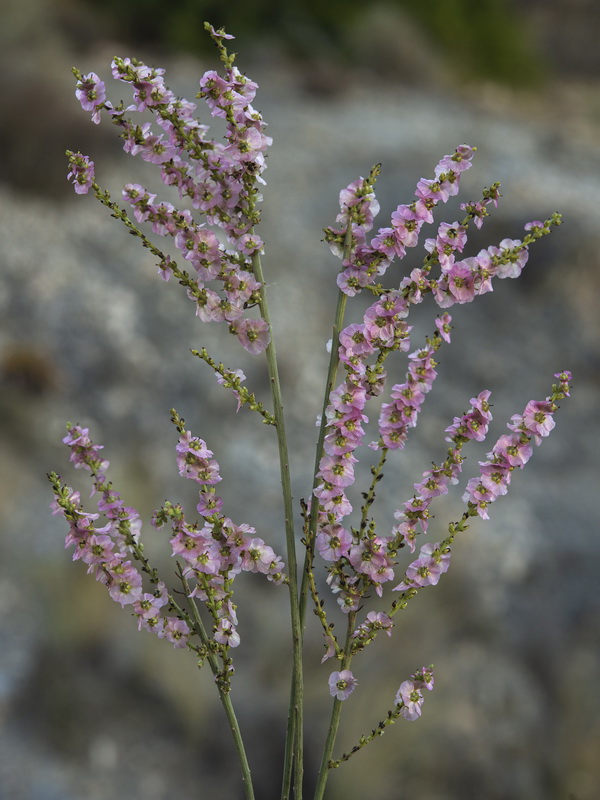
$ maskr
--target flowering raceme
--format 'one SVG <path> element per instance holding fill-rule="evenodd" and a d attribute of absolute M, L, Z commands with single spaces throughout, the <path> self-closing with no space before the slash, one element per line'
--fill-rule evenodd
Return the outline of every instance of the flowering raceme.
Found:
<path fill-rule="evenodd" d="M 216 489 L 222 479 L 219 463 L 205 441 L 191 433 L 175 409 L 170 414 L 178 434 L 174 457 L 180 476 L 199 485 L 194 516 L 167 500 L 151 517 L 154 528 L 168 527 L 180 590 L 171 590 L 147 560 L 141 543 L 141 516 L 125 503 L 106 476 L 108 464 L 86 428 L 70 424 L 65 439 L 73 465 L 91 473 L 97 509 L 85 511 L 79 494 L 52 472 L 53 510 L 68 521 L 67 544 L 118 604 L 131 610 L 139 627 L 195 653 L 199 666 L 209 663 L 233 735 L 247 800 L 254 798 L 251 773 L 230 695 L 234 671 L 232 652 L 241 642 L 234 592 L 235 577 L 243 572 L 259 573 L 289 593 L 293 667 L 281 797 L 301 800 L 303 783 L 303 642 L 305 605 L 310 594 L 325 642 L 324 660 L 338 661 L 327 681 L 333 704 L 314 800 L 323 799 L 328 774 L 401 718 L 414 722 L 422 713 L 425 691 L 434 688 L 433 667 L 423 667 L 401 683 L 386 717 L 337 760 L 332 757 L 343 702 L 360 686 L 351 668 L 353 659 L 383 632 L 391 637 L 397 615 L 425 587 L 436 585 L 449 568 L 456 535 L 467 528 L 472 517 L 488 518 L 490 505 L 508 491 L 515 468 L 524 468 L 534 449 L 553 430 L 559 401 L 570 394 L 570 372 L 558 372 L 550 394 L 542 401 L 532 401 L 515 416 L 463 490 L 464 514 L 433 541 L 419 542 L 432 528 L 432 504 L 461 480 L 464 446 L 485 441 L 492 420 L 490 391 L 482 389 L 445 429 L 446 456 L 423 472 L 409 497 L 398 498 L 392 520 L 376 523 L 371 510 L 389 458 L 405 448 L 436 380 L 439 354 L 451 341 L 452 318 L 447 310 L 493 290 L 494 279 L 517 278 L 528 261 L 530 246 L 561 222 L 559 214 L 526 224 L 523 239 L 506 239 L 466 256 L 471 225 L 480 229 L 499 199 L 499 184 L 494 184 L 477 200 L 461 203 L 462 220 L 434 222 L 438 208 L 459 193 L 463 173 L 471 168 L 476 149 L 463 143 L 438 161 L 429 177 L 418 181 L 412 202 L 398 205 L 384 225 L 372 234 L 379 207 L 374 188 L 381 166 L 351 182 L 339 195 L 340 212 L 324 236 L 341 265 L 336 281 L 339 291 L 310 500 L 302 502 L 304 568 L 299 570 L 283 406 L 261 258 L 265 244 L 256 232 L 267 151 L 271 143 L 262 116 L 253 106 L 258 86 L 239 71 L 225 45 L 232 36 L 206 25 L 224 64 L 222 73 L 210 69 L 201 77 L 197 97 L 226 128 L 223 142 L 212 138 L 210 126 L 196 117 L 197 104 L 176 96 L 165 84 L 164 71 L 130 58 L 112 60 L 112 78 L 130 88 L 132 101 L 113 104 L 99 75 L 75 71 L 77 99 L 96 124 L 105 119 L 117 127 L 125 152 L 155 166 L 171 199 L 163 198 L 136 182 L 122 186 L 122 208 L 96 180 L 95 166 L 88 156 L 69 151 L 69 178 L 78 194 L 92 193 L 155 257 L 161 279 L 174 278 L 183 288 L 201 322 L 223 322 L 249 355 L 266 357 L 272 393 L 271 411 L 246 387 L 244 371 L 223 366 L 203 348 L 191 352 L 210 366 L 219 384 L 234 394 L 238 407 L 257 412 L 278 441 L 286 549 L 285 561 L 251 524 L 232 522 Z M 424 342 L 412 342 L 411 308 L 427 299 L 440 309 Z M 361 447 L 366 445 L 377 455 L 369 486 L 359 493 Z M 371 300 L 357 320 L 344 324 L 347 300 L 365 291 Z M 425 251 L 421 264 L 403 270 L 401 262 L 420 243 Z M 388 374 L 387 358 L 393 353 L 405 354 L 406 369 Z M 346 626 L 345 638 L 336 636 L 330 616 L 341 610 Z M 369 608 L 374 594 L 386 610 Z M 139 112 L 155 121 L 135 121 Z"/>

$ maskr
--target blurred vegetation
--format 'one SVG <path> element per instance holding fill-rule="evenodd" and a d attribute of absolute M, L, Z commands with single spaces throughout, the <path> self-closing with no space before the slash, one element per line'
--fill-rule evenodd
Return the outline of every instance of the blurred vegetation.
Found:
<path fill-rule="evenodd" d="M 171 3 L 158 0 L 81 0 L 100 18 L 110 34 L 133 41 L 167 49 L 197 53 L 206 51 L 211 45 L 202 28 L 203 21 L 208 20 L 216 27 L 223 26 L 238 37 L 236 45 L 243 53 L 245 41 L 255 47 L 261 43 L 276 40 L 300 61 L 316 57 L 343 63 L 358 63 L 363 66 L 376 56 L 372 46 L 357 53 L 356 32 L 369 36 L 369 15 L 375 7 L 397 17 L 403 17 L 419 30 L 436 59 L 442 58 L 458 79 L 489 80 L 527 89 L 540 83 L 542 76 L 541 56 L 531 45 L 527 21 L 519 12 L 519 5 L 505 0 L 383 0 L 376 3 L 366 3 L 362 0 L 231 0 L 177 0 Z"/>
<path fill-rule="evenodd" d="M 542 79 L 541 55 L 532 50 L 527 24 L 505 0 L 404 0 L 397 0 L 423 27 L 444 50 L 449 61 L 459 72 L 474 78 L 493 80 L 515 86 L 533 86 Z"/>

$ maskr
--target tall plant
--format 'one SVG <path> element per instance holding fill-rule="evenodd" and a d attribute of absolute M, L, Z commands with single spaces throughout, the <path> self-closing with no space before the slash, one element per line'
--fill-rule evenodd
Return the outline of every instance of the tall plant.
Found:
<path fill-rule="evenodd" d="M 225 366 L 203 348 L 192 353 L 211 367 L 221 385 L 258 416 L 278 443 L 286 548 L 285 559 L 247 523 L 230 518 L 216 489 L 221 479 L 219 464 L 205 440 L 189 431 L 177 409 L 170 412 L 177 433 L 176 460 L 180 475 L 198 484 L 196 514 L 168 500 L 152 516 L 154 527 L 168 526 L 179 584 L 171 587 L 146 558 L 140 536 L 141 520 L 107 478 L 108 463 L 85 427 L 69 424 L 65 440 L 74 466 L 90 472 L 98 508 L 86 512 L 79 494 L 52 472 L 53 508 L 69 522 L 68 544 L 115 601 L 132 612 L 139 627 L 192 652 L 201 667 L 208 664 L 232 732 L 247 800 L 254 797 L 251 770 L 231 696 L 235 648 L 241 643 L 234 594 L 236 576 L 243 572 L 259 573 L 288 594 L 293 665 L 281 797 L 301 799 L 303 788 L 303 637 L 307 602 L 312 604 L 322 630 L 326 659 L 334 660 L 327 687 L 333 701 L 314 798 L 323 798 L 329 774 L 401 717 L 412 722 L 421 716 L 425 693 L 434 687 L 433 667 L 419 667 L 390 693 L 390 710 L 347 753 L 333 754 L 343 704 L 357 688 L 352 661 L 382 633 L 391 636 L 396 616 L 427 586 L 435 585 L 449 568 L 454 541 L 476 515 L 487 520 L 491 503 L 508 491 L 515 469 L 525 466 L 535 446 L 552 431 L 559 400 L 569 395 L 570 373 L 559 372 L 547 398 L 531 402 L 508 423 L 508 432 L 493 444 L 477 475 L 465 484 L 463 516 L 449 523 L 444 538 L 420 544 L 429 529 L 432 502 L 460 480 L 465 445 L 485 439 L 492 416 L 489 390 L 471 398 L 469 409 L 446 428 L 445 450 L 396 510 L 394 525 L 375 525 L 373 506 L 387 460 L 404 448 L 435 380 L 438 352 L 451 339 L 450 307 L 466 303 L 491 290 L 495 279 L 518 277 L 528 259 L 530 245 L 560 223 L 560 215 L 526 224 L 523 239 L 506 239 L 471 256 L 463 256 L 470 227 L 480 228 L 499 198 L 499 184 L 493 184 L 478 200 L 462 203 L 463 219 L 431 227 L 422 264 L 407 274 L 396 266 L 421 240 L 422 229 L 433 224 L 436 208 L 458 193 L 462 173 L 470 168 L 475 149 L 463 144 L 438 162 L 431 178 L 419 180 L 412 203 L 398 205 L 387 224 L 371 234 L 379 208 L 374 189 L 380 166 L 340 191 L 340 212 L 324 237 L 342 264 L 336 280 L 339 288 L 311 490 L 297 510 L 292 501 L 285 425 L 277 358 L 261 258 L 265 246 L 257 231 L 266 152 L 271 142 L 261 115 L 252 105 L 258 86 L 237 69 L 225 43 L 233 37 L 206 24 L 224 65 L 221 73 L 211 70 L 202 75 L 198 96 L 227 127 L 223 142 L 210 137 L 210 127 L 195 117 L 196 105 L 168 90 L 162 71 L 129 58 L 112 60 L 112 76 L 132 89 L 132 103 L 113 105 L 99 76 L 75 71 L 77 98 L 97 124 L 103 114 L 118 128 L 126 152 L 158 167 L 165 186 L 173 187 L 193 210 L 181 209 L 137 184 L 124 185 L 121 205 L 96 181 L 94 164 L 87 156 L 69 151 L 69 178 L 78 194 L 91 193 L 151 252 L 163 280 L 174 279 L 183 287 L 202 322 L 220 322 L 251 356 L 266 357 L 272 394 L 270 410 L 246 385 L 243 371 Z M 379 453 L 357 505 L 351 493 L 374 399 L 383 397 L 368 446 Z M 410 310 L 430 293 L 441 310 L 424 342 L 411 343 Z M 359 323 L 344 324 L 347 301 L 364 291 L 372 301 Z M 405 376 L 387 376 L 386 359 L 395 351 L 408 354 Z M 337 636 L 331 618 L 332 595 L 347 619 L 346 630 Z M 152 112 L 157 126 L 132 119 L 135 112 Z M 327 592 L 319 589 L 319 573 L 326 575 Z M 302 569 L 296 553 L 303 550 Z"/>

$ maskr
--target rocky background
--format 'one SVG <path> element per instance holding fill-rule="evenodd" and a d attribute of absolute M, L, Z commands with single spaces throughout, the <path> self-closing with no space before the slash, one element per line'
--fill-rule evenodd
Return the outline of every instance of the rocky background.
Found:
<path fill-rule="evenodd" d="M 534 248 L 521 280 L 503 282 L 471 306 L 454 308 L 453 345 L 441 353 L 439 378 L 407 451 L 389 465 L 380 492 L 382 526 L 431 462 L 444 452 L 443 429 L 483 387 L 493 390 L 493 442 L 511 415 L 549 392 L 553 372 L 567 368 L 574 372 L 574 393 L 557 415 L 557 427 L 485 522 L 475 522 L 456 547 L 451 571 L 406 611 L 390 641 L 379 640 L 356 664 L 360 687 L 346 705 L 339 748 L 347 749 L 383 717 L 400 682 L 423 663 L 436 665 L 436 686 L 418 723 L 400 722 L 331 777 L 328 797 L 512 800 L 595 800 L 600 794 L 600 676 L 598 575 L 599 323 L 600 74 L 595 38 L 600 12 L 592 1 L 454 2 L 411 3 L 335 4 L 289 3 L 285 11 L 266 1 L 226 6 L 187 0 L 168 13 L 155 2 L 119 4 L 76 0 L 1 1 L 0 222 L 0 800 L 79 800 L 241 797 L 230 738 L 208 672 L 198 673 L 191 657 L 147 636 L 63 550 L 64 522 L 50 516 L 46 472 L 55 468 L 83 490 L 84 479 L 70 470 L 61 440 L 66 419 L 89 425 L 112 463 L 114 484 L 147 517 L 166 498 L 193 503 L 193 493 L 176 474 L 169 410 L 174 405 L 221 461 L 227 510 L 283 549 L 275 446 L 252 415 L 240 411 L 188 348 L 203 346 L 232 368 L 243 367 L 253 391 L 268 400 L 266 369 L 215 326 L 202 326 L 177 285 L 163 285 L 147 255 L 91 197 L 76 198 L 66 183 L 64 149 L 81 150 L 96 160 L 98 180 L 117 194 L 126 180 L 154 186 L 152 169 L 123 155 L 109 128 L 92 126 L 74 99 L 71 65 L 108 77 L 111 57 L 129 54 L 167 68 L 168 83 L 192 99 L 201 73 L 217 64 L 213 51 L 199 45 L 203 18 L 226 24 L 238 38 L 239 64 L 262 87 L 256 101 L 272 134 L 262 231 L 289 424 L 296 498 L 307 496 L 335 294 L 336 261 L 321 240 L 321 229 L 335 218 L 338 190 L 381 160 L 384 169 L 377 188 L 384 221 L 399 202 L 410 202 L 416 181 L 462 141 L 478 146 L 475 165 L 463 179 L 461 200 L 471 199 L 496 179 L 502 182 L 503 200 L 471 248 L 521 235 L 523 223 L 562 211 L 566 223 Z M 284 590 L 246 576 L 237 591 L 242 635 L 234 694 L 261 800 L 278 797 L 289 666 Z M 313 784 L 330 700 L 318 627 L 308 618 L 307 787 Z M 172 569 L 165 535 L 146 527 L 146 550 L 167 573 Z M 437 525 L 461 516 L 460 490 L 436 505 Z M 435 311 L 426 303 L 416 309 L 414 342 L 430 332 Z M 486 445 L 469 453 L 467 476 L 474 474 Z M 449 222 L 458 216 L 456 204 L 441 211 Z"/>

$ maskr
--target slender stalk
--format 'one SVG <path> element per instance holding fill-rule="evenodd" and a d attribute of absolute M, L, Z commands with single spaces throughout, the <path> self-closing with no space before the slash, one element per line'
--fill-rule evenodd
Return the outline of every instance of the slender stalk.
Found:
<path fill-rule="evenodd" d="M 293 503 L 289 467 L 289 461 L 281 391 L 273 331 L 271 323 L 260 256 L 256 253 L 253 257 L 253 266 L 255 277 L 261 284 L 259 304 L 262 318 L 269 326 L 271 337 L 266 353 L 273 401 L 275 424 L 277 431 L 281 480 L 283 494 L 289 582 L 290 604 L 293 645 L 293 672 L 285 751 L 281 800 L 286 800 L 289 796 L 293 768 L 294 774 L 294 800 L 302 800 L 303 768 L 303 696 L 302 627 L 299 610 L 296 548 L 293 518 Z"/>
<path fill-rule="evenodd" d="M 319 482 L 317 476 L 322 455 L 326 428 L 326 412 L 329 402 L 330 395 L 333 389 L 339 364 L 339 336 L 343 326 L 346 305 L 348 296 L 340 290 L 338 297 L 332 335 L 332 343 L 318 438 L 315 456 L 315 463 L 313 475 L 313 492 Z M 302 628 L 304 626 L 304 622 L 308 590 L 308 574 L 312 560 L 313 546 L 318 520 L 318 499 L 312 493 L 305 559 L 300 594 L 300 616 Z M 344 247 L 344 259 L 350 256 L 352 245 L 352 228 L 350 224 L 346 232 Z"/>
<path fill-rule="evenodd" d="M 244 746 L 240 728 L 229 693 L 224 691 L 219 681 L 216 681 L 220 699 L 227 717 L 240 763 L 246 800 L 255 800 L 250 768 Z M 190 604 L 195 629 L 201 640 L 207 648 L 207 659 L 215 677 L 220 673 L 219 665 L 215 655 L 210 649 L 209 640 L 196 603 L 192 598 Z M 187 597 L 191 591 L 185 575 L 179 574 Z"/>
<path fill-rule="evenodd" d="M 324 749 L 316 788 L 314 796 L 314 800 L 322 800 L 323 798 L 330 767 L 329 765 L 331 758 L 338 730 L 342 706 L 342 701 L 335 697 L 333 703 L 329 728 Z M 348 669 L 352 659 L 351 646 L 351 637 L 354 627 L 356 616 L 356 611 L 351 611 L 348 615 L 348 623 L 345 650 L 341 670 Z"/>
<path fill-rule="evenodd" d="M 330 762 L 330 770 L 339 767 L 343 762 L 347 761 L 356 753 L 366 745 L 383 735 L 387 727 L 395 723 L 401 713 L 405 703 L 401 702 L 395 706 L 395 708 L 388 711 L 384 720 L 380 721 L 376 727 L 372 729 L 368 735 L 364 735 L 360 737 L 358 744 L 354 746 L 351 750 L 342 754 L 339 758 L 334 761 Z"/>
<path fill-rule="evenodd" d="M 377 466 L 371 468 L 372 480 L 368 492 L 364 495 L 364 501 L 361 510 L 361 518 L 360 527 L 361 535 L 367 526 L 368 512 L 375 499 L 375 493 L 377 485 L 384 475 L 382 471 L 387 459 L 388 447 L 382 447 L 379 461 Z"/>

